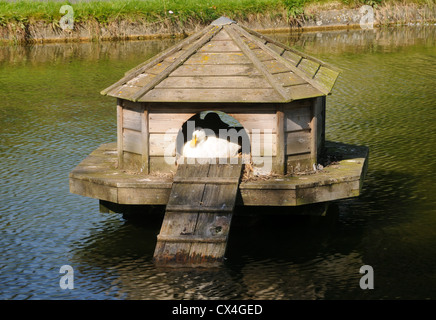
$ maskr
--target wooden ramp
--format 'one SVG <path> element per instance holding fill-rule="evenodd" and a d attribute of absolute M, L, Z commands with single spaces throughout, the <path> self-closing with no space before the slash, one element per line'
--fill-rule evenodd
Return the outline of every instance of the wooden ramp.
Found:
<path fill-rule="evenodd" d="M 219 264 L 224 258 L 229 231 L 237 194 L 239 182 L 242 170 L 242 163 L 236 164 L 187 164 L 179 165 L 175 176 L 160 233 L 157 237 L 157 242 L 154 257 L 155 263 L 159 265 L 210 265 Z"/>

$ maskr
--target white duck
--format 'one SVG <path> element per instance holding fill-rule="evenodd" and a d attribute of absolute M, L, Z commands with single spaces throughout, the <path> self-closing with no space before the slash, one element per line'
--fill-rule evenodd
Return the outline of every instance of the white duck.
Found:
<path fill-rule="evenodd" d="M 213 136 L 207 136 L 203 129 L 198 129 L 193 132 L 192 139 L 185 144 L 183 150 L 183 157 L 190 158 L 225 158 L 234 157 L 238 155 L 240 148 L 241 148 L 239 144 L 233 143 L 226 140 L 217 138 Z"/>

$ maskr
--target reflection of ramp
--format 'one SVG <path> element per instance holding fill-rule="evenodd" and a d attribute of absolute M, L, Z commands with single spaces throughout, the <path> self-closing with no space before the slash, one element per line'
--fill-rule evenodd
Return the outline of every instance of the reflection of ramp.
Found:
<path fill-rule="evenodd" d="M 154 255 L 154 259 L 157 264 L 184 264 L 188 265 L 218 263 L 222 260 L 225 252 L 228 235 L 242 169 L 242 164 L 187 164 L 179 165 L 175 176 L 160 233 L 157 238 L 157 243 Z"/>

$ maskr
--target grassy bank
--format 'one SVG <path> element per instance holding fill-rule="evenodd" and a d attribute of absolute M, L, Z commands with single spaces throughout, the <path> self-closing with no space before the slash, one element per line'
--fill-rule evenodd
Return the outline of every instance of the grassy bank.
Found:
<path fill-rule="evenodd" d="M 72 4 L 74 11 L 74 22 L 96 21 L 101 24 L 109 23 L 122 20 L 127 21 L 143 20 L 149 23 L 157 23 L 164 20 L 176 20 L 180 23 L 189 22 L 208 23 L 223 15 L 238 20 L 244 20 L 254 15 L 284 16 L 292 19 L 304 14 L 306 9 L 316 10 L 316 7 L 356 7 L 364 4 L 374 6 L 402 4 L 434 5 L 435 0 L 311 0 L 211 0 L 207 1 L 197 0 L 145 0 L 83 1 L 12 1 L 0 0 L 0 26 L 12 23 L 24 24 L 39 21 L 56 24 L 63 15 L 58 11 L 63 4 Z"/>
<path fill-rule="evenodd" d="M 188 34 L 198 30 L 221 16 L 226 16 L 256 30 L 286 30 L 290 27 L 309 28 L 337 28 L 360 25 L 356 18 L 360 17 L 359 8 L 364 4 L 373 6 L 377 25 L 402 24 L 413 22 L 435 22 L 436 12 L 435 0 L 172 0 L 117 0 L 111 1 L 79 0 L 69 2 L 60 0 L 30 1 L 0 0 L 0 43 L 22 43 L 130 39 L 143 39 Z M 60 8 L 67 3 L 74 9 L 74 30 L 60 28 L 60 21 L 67 13 L 60 13 Z"/>

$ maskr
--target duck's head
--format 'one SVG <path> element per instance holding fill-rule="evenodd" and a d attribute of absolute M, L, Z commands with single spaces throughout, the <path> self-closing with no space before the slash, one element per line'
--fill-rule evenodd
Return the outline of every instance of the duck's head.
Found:
<path fill-rule="evenodd" d="M 199 142 L 206 140 L 206 134 L 204 130 L 202 129 L 198 129 L 193 132 L 192 139 L 190 145 L 192 147 L 196 147 Z"/>

